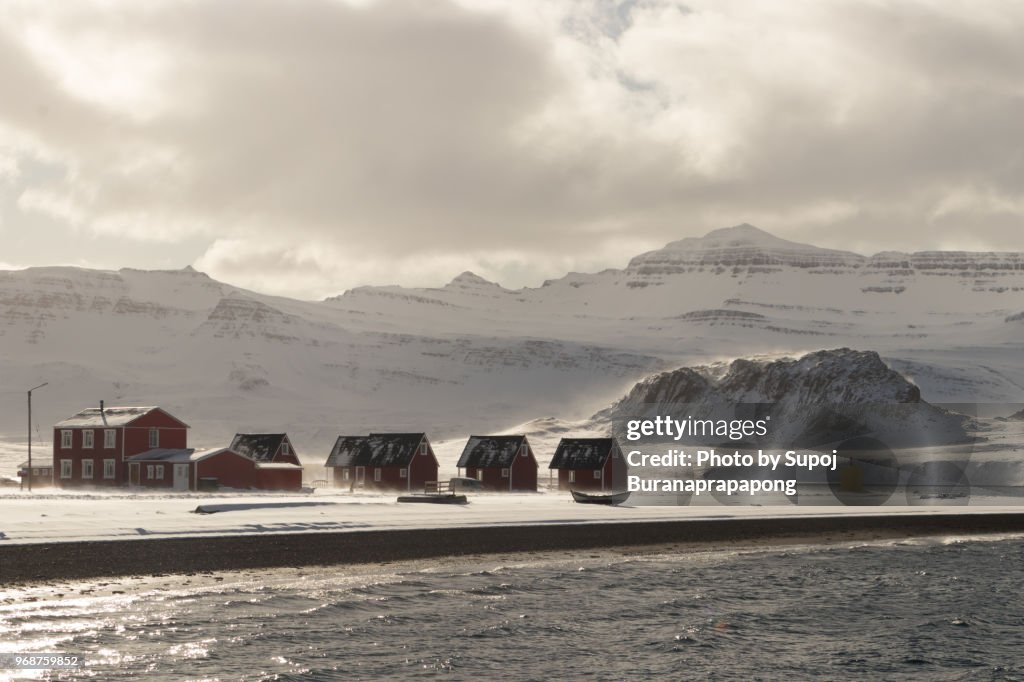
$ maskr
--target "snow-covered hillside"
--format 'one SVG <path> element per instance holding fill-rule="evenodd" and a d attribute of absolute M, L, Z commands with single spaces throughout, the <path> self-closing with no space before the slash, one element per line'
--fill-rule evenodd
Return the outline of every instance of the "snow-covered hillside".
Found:
<path fill-rule="evenodd" d="M 262 295 L 218 282 L 197 271 L 98 271 L 62 267 L 0 272 L 0 440 L 25 441 L 24 389 L 48 380 L 35 399 L 36 436 L 48 442 L 51 423 L 97 401 L 162 405 L 192 425 L 195 445 L 225 445 L 236 430 L 288 430 L 304 459 L 321 463 L 336 435 L 381 430 L 426 430 L 436 441 L 498 430 L 536 418 L 582 419 L 607 406 L 646 376 L 663 370 L 754 355 L 777 356 L 840 346 L 879 352 L 889 366 L 907 376 L 930 402 L 1024 403 L 1024 326 L 1024 255 L 988 253 L 886 253 L 869 257 L 782 240 L 745 224 L 634 257 L 626 268 L 591 274 L 572 273 L 536 288 L 510 290 L 466 272 L 441 288 L 361 287 L 324 301 L 309 302 Z"/>

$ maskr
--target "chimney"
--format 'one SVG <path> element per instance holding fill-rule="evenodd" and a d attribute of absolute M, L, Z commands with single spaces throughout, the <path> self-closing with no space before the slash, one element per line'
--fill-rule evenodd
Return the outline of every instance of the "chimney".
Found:
<path fill-rule="evenodd" d="M 104 400 L 101 399 L 100 402 L 100 411 L 102 415 L 104 412 Z"/>

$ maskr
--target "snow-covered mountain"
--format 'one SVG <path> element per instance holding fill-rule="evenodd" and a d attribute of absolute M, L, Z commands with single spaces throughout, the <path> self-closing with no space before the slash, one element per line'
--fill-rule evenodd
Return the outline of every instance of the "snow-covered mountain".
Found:
<path fill-rule="evenodd" d="M 192 425 L 195 445 L 226 444 L 235 430 L 288 430 L 302 456 L 320 462 L 338 433 L 384 430 L 425 430 L 438 440 L 497 430 L 540 417 L 582 419 L 619 399 L 637 381 L 662 370 L 756 355 L 775 357 L 840 346 L 877 351 L 889 366 L 910 379 L 930 402 L 1024 403 L 1024 254 L 941 252 L 865 256 L 785 241 L 746 224 L 679 241 L 634 258 L 626 267 L 591 274 L 572 273 L 536 288 L 511 290 L 467 272 L 440 288 L 361 287 L 324 301 L 301 301 L 259 294 L 216 281 L 197 271 L 102 271 L 57 267 L 0 272 L 0 440 L 24 441 L 24 390 L 46 380 L 50 385 L 35 394 L 36 437 L 49 441 L 49 424 L 89 404 L 160 403 Z"/>

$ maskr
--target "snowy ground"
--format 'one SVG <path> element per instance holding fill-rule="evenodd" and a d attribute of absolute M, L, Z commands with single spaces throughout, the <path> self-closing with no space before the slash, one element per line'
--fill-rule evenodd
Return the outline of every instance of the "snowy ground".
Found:
<path fill-rule="evenodd" d="M 906 500 L 894 497 L 892 506 L 860 507 L 820 506 L 807 497 L 809 505 L 723 506 L 710 497 L 682 507 L 580 505 L 573 503 L 567 493 L 550 491 L 533 494 L 471 494 L 469 505 L 399 504 L 395 495 L 367 494 L 320 490 L 311 495 L 280 495 L 247 493 L 189 494 L 79 493 L 67 492 L 0 494 L 0 542 L 6 544 L 223 535 L 459 527 L 612 522 L 804 515 L 811 516 L 846 514 L 892 515 L 937 513 L 1018 512 L 1024 510 L 1024 498 L 1014 496 L 1014 490 L 1008 488 L 985 497 L 973 496 L 969 507 L 931 506 L 898 506 Z M 225 505 L 232 508 L 212 514 L 193 513 L 199 505 Z M 827 492 L 821 491 L 820 505 L 828 504 Z"/>

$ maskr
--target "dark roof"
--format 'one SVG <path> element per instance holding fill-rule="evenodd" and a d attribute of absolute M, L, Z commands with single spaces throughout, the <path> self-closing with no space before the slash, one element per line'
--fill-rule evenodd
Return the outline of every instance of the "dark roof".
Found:
<path fill-rule="evenodd" d="M 509 467 L 516 457 L 525 438 L 523 435 L 501 435 L 497 436 L 471 436 L 467 442 L 457 464 L 459 468 L 471 467 L 478 468 L 501 467 Z"/>
<path fill-rule="evenodd" d="M 339 436 L 336 441 L 329 456 L 325 466 L 330 467 L 344 467 L 355 466 L 358 460 L 365 459 L 364 452 L 368 447 L 367 442 L 370 438 L 366 436 Z M 365 466 L 365 462 L 360 464 Z"/>
<path fill-rule="evenodd" d="M 228 448 L 238 453 L 242 454 L 258 462 L 272 462 L 287 434 L 282 433 L 272 434 L 249 434 L 237 433 Z"/>
<path fill-rule="evenodd" d="M 407 466 L 415 455 L 418 447 L 425 437 L 425 433 L 391 433 L 387 434 L 371 434 L 367 436 L 339 436 L 325 465 L 329 467 L 346 467 L 359 466 L 382 467 Z"/>
<path fill-rule="evenodd" d="M 617 444 L 614 438 L 562 438 L 549 465 L 549 469 L 598 469 L 602 467 L 612 450 Z"/>

